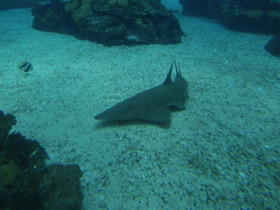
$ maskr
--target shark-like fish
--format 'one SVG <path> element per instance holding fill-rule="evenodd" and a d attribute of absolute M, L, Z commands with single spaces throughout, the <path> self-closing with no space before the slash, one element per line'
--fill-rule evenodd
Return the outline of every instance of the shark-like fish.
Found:
<path fill-rule="evenodd" d="M 182 77 L 180 66 L 177 66 L 176 62 L 173 62 L 166 77 L 165 81 L 161 84 L 145 91 L 139 93 L 115 105 L 94 117 L 98 120 L 109 121 L 139 120 L 142 120 L 154 123 L 163 123 L 171 121 L 171 112 L 170 108 L 174 107 L 180 110 L 185 110 L 185 100 L 187 96 L 187 92 L 188 84 L 186 80 Z M 174 82 L 171 78 L 173 67 L 175 64 L 176 74 Z"/>

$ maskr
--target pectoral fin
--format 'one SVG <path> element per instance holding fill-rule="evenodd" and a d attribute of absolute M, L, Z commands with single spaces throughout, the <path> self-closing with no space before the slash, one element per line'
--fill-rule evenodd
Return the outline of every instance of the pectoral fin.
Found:
<path fill-rule="evenodd" d="M 148 108 L 139 113 L 137 114 L 139 114 L 138 118 L 142 120 L 146 120 L 146 121 L 158 123 L 167 122 L 171 120 L 171 116 L 170 111 L 168 108 L 164 107 L 152 107 Z"/>
<path fill-rule="evenodd" d="M 172 103 L 171 107 L 175 107 L 177 109 L 181 110 L 185 110 L 185 102 L 181 100 L 177 100 L 179 101 L 174 101 L 176 102 Z"/>

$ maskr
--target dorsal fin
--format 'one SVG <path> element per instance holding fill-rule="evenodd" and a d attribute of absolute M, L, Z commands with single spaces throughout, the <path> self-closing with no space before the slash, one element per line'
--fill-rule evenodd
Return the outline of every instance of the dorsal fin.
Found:
<path fill-rule="evenodd" d="M 179 78 L 182 78 L 181 70 L 180 65 L 177 66 L 176 60 L 175 63 L 176 75 L 175 80 Z"/>
<path fill-rule="evenodd" d="M 168 84 L 172 83 L 171 76 L 173 67 L 173 63 L 172 63 L 169 70 L 168 74 L 163 84 L 167 85 Z"/>

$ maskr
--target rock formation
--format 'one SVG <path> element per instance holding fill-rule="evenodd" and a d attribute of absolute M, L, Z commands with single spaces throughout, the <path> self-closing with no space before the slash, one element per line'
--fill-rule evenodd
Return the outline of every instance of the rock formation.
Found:
<path fill-rule="evenodd" d="M 241 31 L 258 33 L 273 34 L 277 34 L 280 30 L 280 1 L 274 0 L 179 0 L 183 6 L 183 10 L 184 14 L 190 15 L 194 15 L 210 17 L 214 17 L 218 19 L 226 26 L 234 30 Z"/>
<path fill-rule="evenodd" d="M 118 45 L 158 44 L 173 44 L 180 43 L 183 33 L 177 20 L 163 5 L 161 5 L 159 0 L 73 0 L 70 2 L 59 2 L 59 0 L 54 0 L 49 4 L 35 7 L 32 12 L 35 17 L 33 23 L 33 27 L 38 30 L 60 32 L 74 35 L 80 39 L 84 39 L 103 44 L 107 46 Z"/>
<path fill-rule="evenodd" d="M 55 210 L 68 209 L 73 209 L 77 210 L 82 209 L 82 205 L 83 197 L 81 191 L 80 182 L 79 178 L 83 175 L 78 165 L 64 165 L 58 164 L 50 165 L 46 165 L 45 160 L 49 158 L 46 152 L 37 141 L 27 139 L 19 133 L 15 133 L 9 134 L 11 127 L 17 123 L 14 116 L 9 114 L 5 115 L 0 109 L 0 209 L 30 209 L 34 210 L 49 209 Z"/>
<path fill-rule="evenodd" d="M 39 0 L 1 0 L 0 3 L 0 11 L 4 10 L 20 8 L 25 8 L 32 7 L 36 5 L 38 5 Z"/>
<path fill-rule="evenodd" d="M 266 47 L 264 47 L 266 51 L 268 51 L 271 55 L 280 57 L 280 34 L 275 35 L 272 39 L 271 37 L 271 40 L 264 46 Z"/>

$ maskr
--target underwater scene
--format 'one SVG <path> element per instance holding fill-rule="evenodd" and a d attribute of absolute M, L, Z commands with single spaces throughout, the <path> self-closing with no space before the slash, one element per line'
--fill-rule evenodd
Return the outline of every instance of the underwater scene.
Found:
<path fill-rule="evenodd" d="M 280 0 L 49 0 L 0 0 L 0 187 L 0 210 L 157 210 L 280 210 Z"/>

